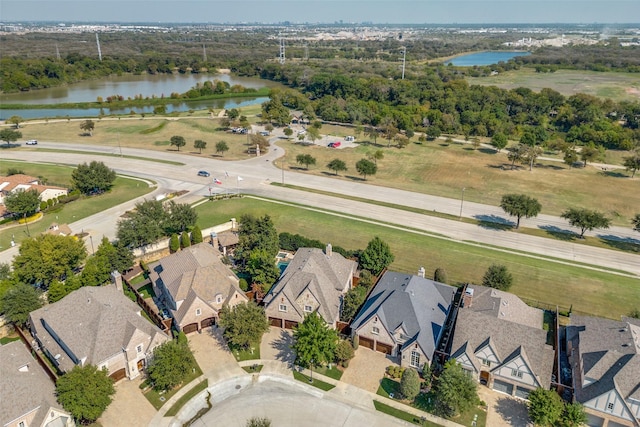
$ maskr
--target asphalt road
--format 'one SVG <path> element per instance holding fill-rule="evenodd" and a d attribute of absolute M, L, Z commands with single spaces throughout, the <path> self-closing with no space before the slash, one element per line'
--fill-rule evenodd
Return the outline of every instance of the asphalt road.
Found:
<path fill-rule="evenodd" d="M 135 156 L 183 162 L 181 166 L 122 157 L 96 156 L 74 153 L 3 150 L 3 158 L 31 161 L 73 164 L 98 159 L 119 173 L 155 181 L 158 188 L 146 198 L 170 191 L 188 190 L 191 195 L 206 196 L 210 192 L 237 191 L 339 212 L 345 215 L 353 215 L 443 235 L 455 240 L 504 247 L 508 252 L 513 250 L 562 259 L 569 263 L 576 262 L 624 271 L 640 276 L 640 256 L 632 254 L 490 228 L 344 199 L 268 185 L 271 182 L 282 182 L 320 190 L 454 215 L 482 219 L 511 221 L 499 207 L 371 185 L 361 181 L 348 181 L 281 170 L 272 166 L 271 162 L 284 153 L 276 144 L 268 154 L 239 161 L 224 161 L 205 156 L 197 156 L 129 148 L 48 142 L 39 141 L 39 147 L 106 153 L 114 155 Z M 70 225 L 73 229 L 88 232 L 95 238 L 114 237 L 118 217 L 135 204 L 134 200 Z M 536 218 L 522 220 L 521 227 L 550 227 L 560 230 L 571 230 L 564 219 L 548 215 L 541 215 Z M 596 236 L 604 235 L 623 240 L 640 240 L 640 235 L 630 228 L 612 227 L 606 230 L 589 233 Z M 0 263 L 9 261 L 15 252 L 15 248 L 0 253 Z M 211 172 L 211 178 L 197 177 L 197 171 L 203 169 Z M 212 177 L 222 181 L 222 185 L 212 184 Z"/>

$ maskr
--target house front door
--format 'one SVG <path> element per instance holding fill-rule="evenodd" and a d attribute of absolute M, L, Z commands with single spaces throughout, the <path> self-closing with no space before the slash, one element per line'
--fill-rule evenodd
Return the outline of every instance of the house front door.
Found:
<path fill-rule="evenodd" d="M 490 374 L 488 371 L 481 371 L 480 374 L 480 383 L 484 385 L 488 385 L 489 384 Z"/>

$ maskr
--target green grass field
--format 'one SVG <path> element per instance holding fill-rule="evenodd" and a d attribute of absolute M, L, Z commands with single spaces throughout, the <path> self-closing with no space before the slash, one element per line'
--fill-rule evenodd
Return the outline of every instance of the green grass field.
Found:
<path fill-rule="evenodd" d="M 515 278 L 511 292 L 530 301 L 559 306 L 565 310 L 572 306 L 573 311 L 611 318 L 617 318 L 637 307 L 640 300 L 640 280 L 539 259 L 420 234 L 408 231 L 403 231 L 290 206 L 247 198 L 203 203 L 196 208 L 199 216 L 198 225 L 204 228 L 227 221 L 233 217 L 238 218 L 244 213 L 259 215 L 269 214 L 279 232 L 298 233 L 307 237 L 351 249 L 364 249 L 371 238 L 377 235 L 389 244 L 396 258 L 390 269 L 401 272 L 416 273 L 421 265 L 430 273 L 439 267 L 445 268 L 451 284 L 466 282 L 481 283 L 482 277 L 489 265 L 498 262 L 506 265 Z"/>

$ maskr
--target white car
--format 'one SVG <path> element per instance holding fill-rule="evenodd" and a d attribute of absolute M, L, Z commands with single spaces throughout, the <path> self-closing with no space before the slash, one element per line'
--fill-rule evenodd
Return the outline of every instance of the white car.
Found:
<path fill-rule="evenodd" d="M 29 145 L 37 145 L 38 143 L 38 141 L 36 140 L 29 140 L 24 144 Z"/>

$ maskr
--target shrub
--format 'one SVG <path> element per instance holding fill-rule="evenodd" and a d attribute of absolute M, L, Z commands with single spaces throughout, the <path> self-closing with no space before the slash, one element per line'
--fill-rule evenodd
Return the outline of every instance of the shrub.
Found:
<path fill-rule="evenodd" d="M 149 269 L 147 264 L 144 260 L 140 260 L 140 262 L 139 264 L 141 269 L 147 274 L 149 273 Z"/>
<path fill-rule="evenodd" d="M 448 283 L 448 277 L 446 272 L 444 268 L 442 268 L 438 267 L 434 272 L 434 281 L 442 283 Z"/>
<path fill-rule="evenodd" d="M 169 242 L 169 249 L 171 253 L 173 253 L 177 252 L 180 248 L 180 239 L 177 234 L 175 234 L 175 233 L 171 235 Z"/>
<path fill-rule="evenodd" d="M 191 246 L 191 239 L 188 232 L 185 231 L 181 234 L 180 239 L 180 245 L 183 249 L 184 248 Z"/>
<path fill-rule="evenodd" d="M 337 343 L 335 354 L 336 361 L 341 363 L 343 367 L 346 367 L 343 362 L 347 362 L 354 357 L 354 350 L 351 343 L 347 340 L 342 340 Z"/>
<path fill-rule="evenodd" d="M 420 390 L 420 379 L 417 372 L 413 369 L 406 369 L 403 373 L 401 378 L 400 387 L 400 392 L 405 398 L 409 400 L 413 400 L 418 394 Z"/>
<path fill-rule="evenodd" d="M 43 211 L 47 209 L 48 205 L 46 201 L 41 201 L 40 204 L 40 210 Z"/>
<path fill-rule="evenodd" d="M 239 281 L 239 287 L 245 292 L 247 292 L 249 290 L 249 286 L 247 280 L 243 278 L 240 278 Z"/>
<path fill-rule="evenodd" d="M 359 337 L 358 335 L 354 335 L 352 339 L 352 345 L 354 350 L 357 350 L 359 346 Z"/>
<path fill-rule="evenodd" d="M 202 232 L 200 228 L 196 225 L 192 230 L 191 235 L 191 240 L 192 244 L 196 244 L 204 242 L 203 241 Z"/>

